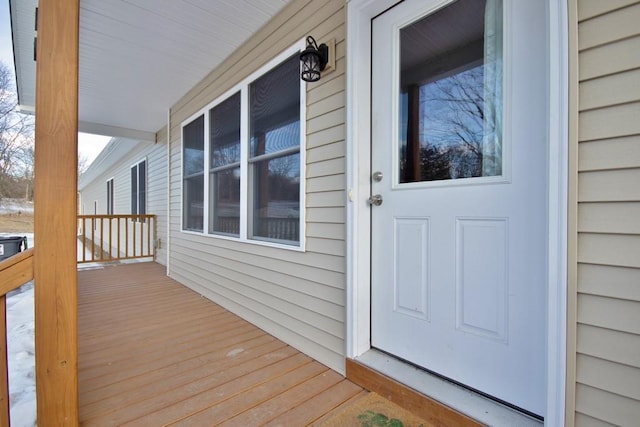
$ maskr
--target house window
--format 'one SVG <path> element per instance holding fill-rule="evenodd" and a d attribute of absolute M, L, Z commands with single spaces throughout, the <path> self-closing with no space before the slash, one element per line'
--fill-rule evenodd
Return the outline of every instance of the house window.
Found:
<path fill-rule="evenodd" d="M 183 229 L 222 237 L 302 249 L 304 192 L 304 142 L 305 92 L 299 77 L 299 45 L 288 50 L 258 72 L 243 81 L 225 96 L 216 100 L 183 124 Z M 208 180 L 204 179 L 204 170 L 208 170 Z"/>
<path fill-rule="evenodd" d="M 240 205 L 241 193 L 240 170 L 240 151 L 241 103 L 240 92 L 238 92 L 210 110 L 210 194 L 210 213 L 209 233 L 224 234 L 239 237 L 240 233 Z"/>
<path fill-rule="evenodd" d="M 250 100 L 250 165 L 252 204 L 252 237 L 256 239 L 265 239 L 285 242 L 290 241 L 299 242 L 300 186 L 300 95 L 299 60 L 294 56 L 252 83 L 249 88 Z"/>
<path fill-rule="evenodd" d="M 146 160 L 143 160 L 131 167 L 131 213 L 134 214 L 142 215 L 146 214 Z"/>
<path fill-rule="evenodd" d="M 186 230 L 197 231 L 203 232 L 204 206 L 204 133 L 205 117 L 202 115 L 183 128 L 183 204 L 184 208 L 183 217 L 183 228 Z"/>
<path fill-rule="evenodd" d="M 107 188 L 107 199 L 106 203 L 107 209 L 107 215 L 113 215 L 114 213 L 114 179 L 112 178 L 106 182 Z"/>

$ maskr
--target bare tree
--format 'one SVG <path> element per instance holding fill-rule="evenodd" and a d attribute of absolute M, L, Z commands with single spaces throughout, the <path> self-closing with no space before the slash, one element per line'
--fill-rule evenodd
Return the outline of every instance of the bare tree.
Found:
<path fill-rule="evenodd" d="M 481 66 L 462 72 L 436 82 L 432 87 L 430 102 L 442 108 L 434 127 L 430 134 L 431 138 L 428 142 L 439 155 L 447 158 L 449 178 L 482 176 L 482 170 L 484 118 L 485 120 L 483 71 Z"/>
<path fill-rule="evenodd" d="M 13 75 L 9 67 L 0 61 L 0 199 L 4 197 L 22 197 L 24 193 L 24 179 L 33 179 L 33 170 L 34 122 L 33 117 L 18 112 L 17 95 L 13 88 Z"/>
<path fill-rule="evenodd" d="M 501 174 L 501 145 L 495 143 L 490 136 L 501 133 L 497 124 L 496 95 L 490 86 L 485 84 L 485 71 L 483 66 L 477 66 L 419 87 L 419 109 L 426 119 L 420 122 L 420 128 L 416 137 L 419 141 L 419 149 L 412 153 L 407 147 L 402 147 L 401 174 L 404 181 L 423 180 L 427 181 L 497 175 Z M 495 167 L 484 169 L 485 165 L 495 165 Z M 411 115 L 407 115 L 407 124 Z M 417 168 L 418 174 L 412 173 Z M 490 148 L 487 144 L 495 144 Z"/>
<path fill-rule="evenodd" d="M 77 169 L 78 173 L 78 177 L 82 176 L 86 171 L 90 165 L 88 160 L 89 160 L 87 156 L 83 154 L 79 153 L 78 154 L 78 164 Z"/>

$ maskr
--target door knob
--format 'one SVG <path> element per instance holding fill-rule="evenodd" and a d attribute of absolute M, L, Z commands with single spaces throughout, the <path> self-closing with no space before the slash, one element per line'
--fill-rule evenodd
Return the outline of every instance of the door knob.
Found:
<path fill-rule="evenodd" d="M 379 194 L 377 194 L 369 197 L 368 202 L 369 204 L 374 206 L 378 206 L 382 205 L 383 201 L 383 197 Z"/>

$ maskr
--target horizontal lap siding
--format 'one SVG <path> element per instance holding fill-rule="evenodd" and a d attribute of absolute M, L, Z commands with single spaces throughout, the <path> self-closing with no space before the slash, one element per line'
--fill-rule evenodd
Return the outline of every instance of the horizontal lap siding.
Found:
<path fill-rule="evenodd" d="M 159 240 L 159 244 L 156 250 L 156 261 L 164 265 L 167 263 L 167 230 L 168 220 L 167 197 L 168 182 L 167 181 L 167 138 L 165 129 L 156 135 L 157 142 L 152 149 L 147 155 L 147 167 L 148 171 L 147 176 L 148 181 L 147 198 L 147 213 L 156 215 L 156 235 Z"/>
<path fill-rule="evenodd" d="M 140 161 L 146 159 L 147 163 L 147 193 L 146 197 L 147 205 L 147 213 L 157 215 L 156 231 L 157 237 L 161 242 L 161 248 L 157 250 L 156 259 L 160 264 L 166 264 L 166 250 L 165 245 L 167 233 L 167 206 L 166 202 L 167 180 L 166 154 L 167 149 L 166 140 L 160 140 L 155 144 L 146 142 L 132 143 L 132 148 L 115 165 L 88 184 L 81 192 L 83 210 L 83 214 L 94 214 L 94 200 L 98 200 L 98 207 L 97 214 L 106 214 L 106 180 L 113 178 L 114 182 L 114 214 L 131 214 L 131 166 Z"/>
<path fill-rule="evenodd" d="M 345 262 L 345 215 L 345 15 L 344 2 L 339 0 L 295 0 L 278 15 L 178 102 L 172 109 L 170 173 L 171 197 L 171 256 L 170 275 L 176 279 L 337 371 L 344 372 Z M 301 40 L 311 34 L 321 43 L 329 39 L 336 40 L 336 71 L 324 74 L 319 82 L 307 85 L 306 194 L 306 252 L 300 252 L 229 240 L 181 231 L 182 180 L 181 175 L 181 123 L 254 72 L 282 51 Z"/>
<path fill-rule="evenodd" d="M 576 389 L 576 425 L 635 425 L 640 417 L 640 28 L 640 2 L 625 0 L 578 0 L 579 99 L 578 148 L 578 268 Z"/>

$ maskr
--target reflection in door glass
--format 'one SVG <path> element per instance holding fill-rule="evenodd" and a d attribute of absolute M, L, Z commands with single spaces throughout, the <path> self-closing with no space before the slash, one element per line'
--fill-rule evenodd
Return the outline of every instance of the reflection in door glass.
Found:
<path fill-rule="evenodd" d="M 450 5 L 400 30 L 400 172 L 399 177 L 400 183 L 443 180 L 502 175 L 502 0 L 458 0 Z"/>

